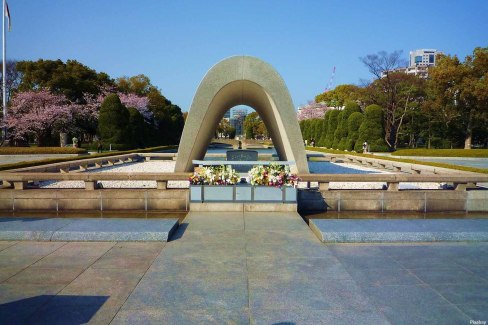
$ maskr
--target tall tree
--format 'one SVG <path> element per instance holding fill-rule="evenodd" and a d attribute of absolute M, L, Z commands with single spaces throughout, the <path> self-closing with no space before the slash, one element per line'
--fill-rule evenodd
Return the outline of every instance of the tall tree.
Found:
<path fill-rule="evenodd" d="M 396 51 L 389 53 L 382 51 L 377 54 L 368 55 L 361 60 L 376 80 L 367 87 L 370 103 L 377 104 L 384 108 L 384 139 L 390 150 L 396 149 L 398 142 L 398 136 L 406 113 L 412 105 L 412 101 L 420 101 L 423 99 L 422 90 L 422 80 L 418 77 L 393 70 L 406 65 L 406 61 L 401 58 L 402 51 Z"/>
<path fill-rule="evenodd" d="M 350 84 L 345 84 L 341 85 L 337 85 L 334 89 L 320 94 L 315 97 L 315 102 L 319 103 L 324 102 L 327 106 L 332 107 L 341 107 L 348 101 L 356 101 L 360 99 L 362 95 L 362 89 L 358 86 Z"/>
<path fill-rule="evenodd" d="M 153 90 L 157 88 L 152 85 L 149 77 L 143 74 L 140 74 L 135 76 L 129 77 L 125 76 L 116 79 L 116 84 L 119 90 L 125 93 L 132 93 L 140 96 L 144 96 L 148 94 L 148 93 Z"/>
<path fill-rule="evenodd" d="M 358 138 L 355 143 L 355 150 L 360 152 L 362 148 L 362 144 L 366 141 L 369 146 L 371 151 L 387 151 L 388 147 L 387 147 L 384 139 L 383 120 L 383 110 L 380 106 L 373 104 L 365 108 L 364 118 L 359 129 Z"/>
<path fill-rule="evenodd" d="M 75 60 L 69 60 L 65 63 L 60 60 L 41 60 L 35 61 L 19 61 L 16 66 L 17 70 L 22 74 L 22 80 L 19 86 L 19 90 L 23 91 L 30 90 L 37 90 L 43 88 L 49 88 L 53 93 L 65 95 L 70 101 L 83 103 L 85 98 L 85 94 L 91 94 L 95 95 L 99 94 L 104 86 L 112 86 L 113 82 L 107 74 L 102 72 L 98 74 L 95 70 L 91 69 Z"/>
<path fill-rule="evenodd" d="M 429 72 L 431 79 L 429 82 L 429 100 L 428 104 L 434 107 L 447 128 L 451 128 L 455 125 L 461 126 L 463 130 L 464 140 L 464 149 L 471 149 L 473 135 L 473 131 L 481 126 L 488 127 L 488 48 L 476 48 L 472 55 L 466 57 L 465 61 L 461 62 L 456 56 L 442 55 L 438 58 L 436 67 L 433 67 Z"/>
<path fill-rule="evenodd" d="M 7 60 L 6 69 L 7 78 L 6 80 L 6 84 L 7 102 L 11 99 L 14 91 L 18 88 L 21 81 L 21 73 L 16 69 L 17 61 L 11 60 Z M 0 63 L 0 72 L 2 83 L 3 81 L 3 65 L 4 64 Z M 1 105 L 3 105 L 3 92 L 1 92 L 0 99 L 2 100 Z"/>
<path fill-rule="evenodd" d="M 338 117 L 338 125 L 336 130 L 334 134 L 334 141 L 336 144 L 335 148 L 342 150 L 347 149 L 348 124 L 348 120 L 350 115 L 356 112 L 362 112 L 359 106 L 356 102 L 350 101 L 345 103 L 344 109 Z"/>
<path fill-rule="evenodd" d="M 36 92 L 32 91 L 20 92 L 15 95 L 12 100 L 8 117 L 6 123 L 9 130 L 9 136 L 12 143 L 17 144 L 27 144 L 29 140 L 33 140 L 37 142 L 39 146 L 55 145 L 59 144 L 59 132 L 69 132 L 76 133 L 77 124 L 81 120 L 92 118 L 91 112 L 81 109 L 81 106 L 70 102 L 63 94 L 53 94 L 46 89 L 42 89 Z"/>
<path fill-rule="evenodd" d="M 104 100 L 100 108 L 98 128 L 98 133 L 104 143 L 109 144 L 116 144 L 122 147 L 128 147 L 131 142 L 130 135 L 131 137 L 131 131 L 129 126 L 130 120 L 130 113 L 121 102 L 119 97 L 115 94 L 109 94 Z"/>

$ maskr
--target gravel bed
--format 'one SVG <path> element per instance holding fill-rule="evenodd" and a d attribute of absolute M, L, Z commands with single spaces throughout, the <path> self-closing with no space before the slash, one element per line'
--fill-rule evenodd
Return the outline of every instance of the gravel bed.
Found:
<path fill-rule="evenodd" d="M 149 161 L 138 163 L 139 162 L 127 163 L 85 171 L 88 173 L 100 172 L 107 173 L 118 173 L 122 172 L 131 173 L 147 173 L 170 172 L 174 172 L 175 165 L 175 161 Z M 156 181 L 100 181 L 99 183 L 104 188 L 157 188 Z M 59 182 L 49 181 L 47 182 L 41 182 L 40 187 L 45 188 L 84 188 L 85 186 L 83 181 L 61 181 Z M 188 188 L 188 182 L 182 181 L 171 181 L 167 183 L 169 188 Z"/>
<path fill-rule="evenodd" d="M 89 173 L 96 172 L 108 172 L 152 173 L 163 172 L 173 172 L 175 167 L 175 161 L 153 161 L 128 163 L 86 171 Z M 100 181 L 102 188 L 156 188 L 156 181 Z M 386 182 L 373 182 L 369 183 L 353 182 L 332 182 L 328 185 L 330 189 L 376 189 L 381 190 L 386 186 Z M 41 188 L 84 188 L 84 182 L 80 181 L 61 181 L 59 182 L 49 181 L 39 183 Z M 440 183 L 400 183 L 400 189 L 440 189 Z M 389 172 L 350 163 L 339 163 L 340 166 L 363 171 L 387 174 L 392 174 Z M 188 182 L 184 181 L 171 181 L 167 183 L 169 188 L 188 188 Z M 303 182 L 299 184 L 299 188 L 304 188 L 307 184 Z M 318 182 L 312 182 L 311 187 L 318 187 Z"/>

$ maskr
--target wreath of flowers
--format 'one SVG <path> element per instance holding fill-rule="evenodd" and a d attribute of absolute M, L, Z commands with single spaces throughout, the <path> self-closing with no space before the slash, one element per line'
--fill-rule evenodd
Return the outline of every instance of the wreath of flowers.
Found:
<path fill-rule="evenodd" d="M 252 168 L 249 172 L 249 176 L 251 185 L 273 186 L 277 187 L 286 186 L 297 186 L 299 179 L 296 174 L 291 174 L 289 166 L 280 165 L 276 164 L 271 164 L 266 166 L 256 166 Z"/>
<path fill-rule="evenodd" d="M 291 174 L 289 166 L 287 166 L 276 164 L 271 164 L 266 166 L 259 165 L 252 168 L 248 174 L 248 181 L 251 185 L 270 186 L 280 187 L 285 186 L 290 186 L 297 187 L 299 179 L 296 174 Z M 233 185 L 239 183 L 240 179 L 239 173 L 229 165 L 223 165 L 219 166 L 199 167 L 189 179 L 191 185 Z"/>
<path fill-rule="evenodd" d="M 219 166 L 215 166 L 201 167 L 189 178 L 190 184 L 195 185 L 232 185 L 237 184 L 240 180 L 239 174 L 229 165 L 226 166 L 223 165 Z"/>

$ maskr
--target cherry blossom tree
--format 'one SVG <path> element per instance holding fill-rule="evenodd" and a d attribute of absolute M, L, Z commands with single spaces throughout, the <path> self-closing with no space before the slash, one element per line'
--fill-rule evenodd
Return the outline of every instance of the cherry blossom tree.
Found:
<path fill-rule="evenodd" d="M 141 114 L 146 122 L 149 123 L 153 117 L 153 113 L 148 109 L 149 103 L 149 99 L 145 96 L 141 96 L 131 93 L 126 94 L 121 92 L 117 93 L 123 105 L 127 107 L 127 108 L 132 107 L 137 109 Z"/>
<path fill-rule="evenodd" d="M 17 93 L 12 100 L 7 119 L 6 124 L 9 130 L 10 141 L 18 142 L 27 142 L 29 137 L 34 137 L 40 146 L 44 145 L 47 140 L 56 132 L 67 132 L 69 128 L 72 124 L 74 107 L 75 105 L 69 102 L 64 95 L 58 95 L 50 93 L 46 88 L 39 91 L 29 91 Z"/>
<path fill-rule="evenodd" d="M 332 108 L 327 107 L 324 103 L 317 103 L 314 101 L 309 101 L 307 105 L 300 107 L 297 113 L 297 117 L 299 121 L 304 120 L 310 119 L 323 118 L 326 112 Z"/>

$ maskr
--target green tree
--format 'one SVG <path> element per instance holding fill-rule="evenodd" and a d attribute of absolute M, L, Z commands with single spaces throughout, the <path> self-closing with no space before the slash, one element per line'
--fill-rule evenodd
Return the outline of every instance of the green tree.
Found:
<path fill-rule="evenodd" d="M 128 108 L 129 116 L 129 128 L 130 132 L 131 146 L 135 148 L 145 148 L 145 123 L 144 118 L 140 112 L 136 108 L 130 107 Z"/>
<path fill-rule="evenodd" d="M 326 114 L 330 111 L 328 111 L 321 120 L 321 135 L 319 139 L 318 140 L 318 146 L 323 147 L 325 147 L 328 124 L 330 114 Z"/>
<path fill-rule="evenodd" d="M 249 114 L 245 117 L 244 124 L 245 135 L 247 139 L 254 139 L 258 137 L 260 138 L 267 137 L 268 137 L 268 132 L 264 123 L 260 116 L 259 116 L 257 112 L 253 112 Z"/>
<path fill-rule="evenodd" d="M 362 95 L 362 90 L 359 86 L 348 84 L 339 85 L 332 90 L 325 92 L 320 94 L 315 97 L 315 102 L 319 103 L 324 102 L 330 107 L 340 107 L 344 105 L 348 101 L 356 101 L 360 99 Z"/>
<path fill-rule="evenodd" d="M 130 116 L 129 112 L 122 104 L 119 98 L 116 94 L 109 94 L 104 100 L 100 109 L 98 127 L 98 133 L 104 144 L 114 144 L 125 147 L 131 144 L 130 135 L 131 137 L 131 131 L 129 126 Z"/>
<path fill-rule="evenodd" d="M 347 125 L 348 131 L 346 143 L 344 147 L 344 151 L 345 150 L 351 151 L 355 149 L 355 146 L 357 141 L 359 137 L 359 130 L 364 119 L 364 115 L 362 113 L 358 112 L 353 112 L 349 117 L 347 121 Z"/>
<path fill-rule="evenodd" d="M 116 80 L 116 84 L 119 90 L 125 93 L 132 93 L 136 94 L 140 96 L 144 96 L 148 95 L 152 91 L 157 90 L 157 88 L 151 84 L 150 78 L 143 74 L 140 74 L 135 76 L 129 77 L 126 76 L 117 78 Z"/>
<path fill-rule="evenodd" d="M 358 138 L 355 144 L 355 150 L 361 152 L 363 143 L 367 142 L 369 146 L 371 151 L 388 151 L 388 147 L 384 141 L 383 118 L 383 109 L 379 106 L 374 104 L 366 107 L 364 115 L 364 119 L 359 129 L 359 133 Z"/>
<path fill-rule="evenodd" d="M 345 103 L 344 109 L 338 117 L 338 125 L 336 130 L 334 134 L 334 142 L 337 149 L 343 150 L 347 149 L 350 150 L 346 144 L 348 137 L 348 120 L 350 115 L 356 112 L 362 112 L 359 106 L 356 102 L 350 101 Z"/>
<path fill-rule="evenodd" d="M 336 110 L 331 110 L 326 113 L 329 117 L 328 116 L 328 121 L 326 137 L 325 142 L 325 147 L 330 148 L 333 146 L 334 138 L 334 134 L 338 124 L 338 117 L 341 112 L 342 111 Z"/>
<path fill-rule="evenodd" d="M 151 132 L 153 141 L 151 145 L 172 144 L 178 144 L 181 136 L 184 125 L 184 121 L 183 114 L 179 106 L 172 104 L 169 100 L 165 98 L 157 88 L 152 87 L 147 94 L 149 101 L 149 109 L 153 114 L 153 129 Z"/>
<path fill-rule="evenodd" d="M 98 95 L 103 87 L 112 87 L 114 83 L 107 74 L 102 72 L 98 73 L 95 70 L 91 69 L 75 60 L 69 60 L 65 63 L 60 60 L 40 60 L 36 61 L 18 61 L 16 67 L 22 76 L 19 86 L 20 91 L 36 90 L 42 88 L 49 88 L 51 92 L 64 95 L 71 101 L 83 103 L 85 93 L 94 95 Z"/>
<path fill-rule="evenodd" d="M 365 102 L 380 105 L 384 111 L 384 120 L 383 122 L 385 133 L 384 139 L 391 151 L 396 149 L 404 117 L 407 113 L 413 102 L 417 102 L 418 107 L 424 96 L 422 92 L 423 88 L 423 80 L 416 76 L 395 71 L 396 68 L 406 65 L 405 61 L 401 59 L 401 51 L 396 51 L 392 53 L 387 53 L 383 51 L 376 54 L 369 55 L 360 59 L 375 77 L 377 79 L 364 90 L 368 97 Z"/>
<path fill-rule="evenodd" d="M 336 149 L 339 149 L 339 144 L 341 136 L 344 132 L 341 128 L 343 124 L 342 121 L 344 118 L 344 111 L 340 111 L 338 115 L 337 116 L 337 124 L 336 128 L 334 132 L 333 138 L 332 147 Z"/>
<path fill-rule="evenodd" d="M 450 129 L 459 128 L 463 137 L 465 149 L 470 149 L 471 147 L 475 130 L 486 130 L 488 127 L 488 48 L 476 48 L 471 55 L 466 57 L 465 61 L 461 62 L 456 56 L 442 55 L 438 57 L 436 66 L 429 70 L 429 74 L 431 78 L 429 81 L 429 99 L 428 104 L 435 108 L 439 118 L 444 122 L 445 128 Z"/>

